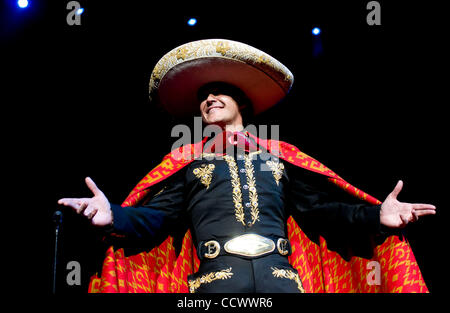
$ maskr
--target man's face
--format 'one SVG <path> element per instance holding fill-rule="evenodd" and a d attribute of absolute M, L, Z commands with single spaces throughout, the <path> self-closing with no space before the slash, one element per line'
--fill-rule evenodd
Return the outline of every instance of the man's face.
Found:
<path fill-rule="evenodd" d="M 204 123 L 209 124 L 213 124 L 218 125 L 222 127 L 226 125 L 238 124 L 242 124 L 242 119 L 237 102 L 231 97 L 219 91 L 211 91 L 207 96 L 205 95 L 206 98 L 201 101 L 200 106 L 200 110 L 202 117 Z"/>

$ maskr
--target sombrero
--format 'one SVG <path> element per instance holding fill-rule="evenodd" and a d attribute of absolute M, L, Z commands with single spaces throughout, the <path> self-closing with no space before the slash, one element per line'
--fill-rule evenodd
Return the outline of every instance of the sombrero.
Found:
<path fill-rule="evenodd" d="M 293 83 L 293 76 L 289 69 L 274 58 L 266 53 L 244 43 L 222 39 L 209 39 L 190 42 L 175 48 L 162 57 L 156 65 L 150 77 L 149 90 L 150 101 L 154 101 L 172 115 L 179 116 L 191 115 L 199 111 L 199 101 L 197 97 L 198 90 L 204 85 L 214 82 L 223 82 L 241 89 L 252 103 L 254 115 L 260 113 L 275 105 L 287 95 Z"/>

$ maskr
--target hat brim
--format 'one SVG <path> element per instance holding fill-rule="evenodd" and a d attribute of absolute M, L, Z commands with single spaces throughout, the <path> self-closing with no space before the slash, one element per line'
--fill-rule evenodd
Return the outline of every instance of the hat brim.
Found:
<path fill-rule="evenodd" d="M 188 43 L 172 50 L 162 58 L 153 71 L 150 81 L 150 98 L 154 100 L 172 115 L 181 116 L 192 115 L 199 112 L 199 101 L 197 97 L 198 90 L 203 86 L 212 82 L 225 82 L 241 89 L 252 102 L 254 115 L 263 112 L 284 98 L 291 88 L 293 81 L 293 75 L 285 66 L 267 54 L 250 46 L 234 41 L 213 39 Z"/>

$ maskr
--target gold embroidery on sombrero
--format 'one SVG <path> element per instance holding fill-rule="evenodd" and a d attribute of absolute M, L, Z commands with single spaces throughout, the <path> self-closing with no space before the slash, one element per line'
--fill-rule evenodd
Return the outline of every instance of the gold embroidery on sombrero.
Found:
<path fill-rule="evenodd" d="M 223 56 L 230 50 L 230 46 L 228 42 L 224 41 L 218 41 L 216 47 L 216 52 L 222 54 Z"/>
<path fill-rule="evenodd" d="M 180 64 L 190 60 L 211 57 L 217 57 L 234 59 L 251 64 L 262 71 L 273 75 L 276 81 L 278 81 L 285 92 L 289 90 L 293 81 L 293 75 L 284 65 L 264 52 L 245 44 L 236 41 L 215 39 L 200 40 L 187 43 L 175 48 L 162 57 L 156 65 L 151 75 L 149 85 L 150 99 L 154 98 L 160 82 L 169 70 Z"/>

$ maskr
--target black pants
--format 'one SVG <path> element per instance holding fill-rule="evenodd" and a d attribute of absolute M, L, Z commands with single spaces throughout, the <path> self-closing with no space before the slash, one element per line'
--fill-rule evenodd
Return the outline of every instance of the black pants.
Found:
<path fill-rule="evenodd" d="M 220 256 L 212 260 L 207 259 L 202 261 L 198 272 L 188 277 L 188 284 L 190 288 L 190 292 L 201 293 L 296 293 L 303 292 L 303 288 L 297 272 L 289 263 L 287 257 L 276 254 L 266 256 L 249 260 L 234 256 Z"/>

